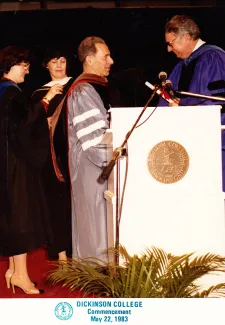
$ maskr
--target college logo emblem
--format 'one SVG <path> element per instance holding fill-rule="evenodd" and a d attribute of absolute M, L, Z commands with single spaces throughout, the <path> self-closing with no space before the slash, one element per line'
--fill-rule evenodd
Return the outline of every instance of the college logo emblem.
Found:
<path fill-rule="evenodd" d="M 148 156 L 147 161 L 149 171 L 154 178 L 158 181 L 162 183 L 168 184 L 177 182 L 183 178 L 187 172 L 189 167 L 189 156 L 187 152 L 184 147 L 180 144 L 175 141 L 167 140 L 159 143 L 154 146 L 151 150 Z"/>
<path fill-rule="evenodd" d="M 62 320 L 66 320 L 70 319 L 73 314 L 73 310 L 72 306 L 68 303 L 66 302 L 62 302 L 58 304 L 55 308 L 55 314 L 58 319 Z"/>

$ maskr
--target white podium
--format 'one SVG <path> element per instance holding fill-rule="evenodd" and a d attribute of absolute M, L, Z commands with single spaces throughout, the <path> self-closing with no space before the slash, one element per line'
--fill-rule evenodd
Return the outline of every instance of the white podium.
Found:
<path fill-rule="evenodd" d="M 220 106 L 198 106 L 194 107 L 158 107 L 149 119 L 147 119 L 154 109 L 148 106 L 139 123 L 146 122 L 142 125 L 135 129 L 128 141 L 128 171 L 120 224 L 120 244 L 124 245 L 130 254 L 141 253 L 148 247 L 155 246 L 163 249 L 168 253 L 179 255 L 193 252 L 197 254 L 214 253 L 225 256 L 224 199 L 222 189 L 221 136 Z M 112 151 L 123 143 L 127 133 L 132 127 L 143 108 L 132 107 L 126 108 L 111 108 Z M 175 165 L 182 165 L 183 156 L 175 157 L 173 148 L 168 147 L 171 160 L 165 160 L 157 154 L 157 148 L 164 143 L 178 144 L 178 152 L 182 146 L 188 156 L 188 168 L 184 174 L 180 174 L 177 181 L 166 180 L 162 177 L 155 177 L 153 164 L 157 165 L 157 158 L 159 163 L 157 168 L 161 170 L 166 176 L 165 166 L 173 165 L 173 160 L 175 159 Z M 115 198 L 115 175 L 116 169 L 115 167 L 108 180 L 108 191 L 104 194 L 107 201 L 108 219 L 109 248 L 115 244 L 115 215 L 116 211 Z M 126 158 L 120 160 L 120 187 L 122 191 L 126 167 Z M 161 150 L 165 158 L 168 151 Z M 217 278 L 216 283 L 225 281 Z M 111 157 L 109 153 L 109 162 Z"/>

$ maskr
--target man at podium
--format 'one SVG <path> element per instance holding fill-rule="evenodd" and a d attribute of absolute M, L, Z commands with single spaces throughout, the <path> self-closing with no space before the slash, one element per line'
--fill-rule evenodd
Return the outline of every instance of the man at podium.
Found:
<path fill-rule="evenodd" d="M 204 95 L 225 97 L 225 51 L 217 46 L 206 44 L 200 37 L 201 33 L 199 27 L 190 17 L 183 15 L 176 15 L 169 20 L 165 26 L 165 39 L 168 52 L 173 52 L 180 60 L 173 70 L 169 77 L 174 89 L 179 91 L 188 92 Z M 184 97 L 176 98 L 171 91 L 173 102 L 168 105 L 173 106 L 183 106 L 206 105 L 213 105 L 220 104 L 225 106 L 225 102 L 192 97 Z M 222 134 L 222 145 L 223 181 L 223 191 L 225 191 L 225 131 Z M 159 101 L 159 106 L 164 106 L 168 104 L 163 98 Z M 221 113 L 221 123 L 225 125 L 225 114 Z"/>
<path fill-rule="evenodd" d="M 104 193 L 107 188 L 107 182 L 100 185 L 97 181 L 107 161 L 106 150 L 106 144 L 102 142 L 106 129 L 109 129 L 109 115 L 107 111 L 110 107 L 107 98 L 107 77 L 110 71 L 110 68 L 113 63 L 109 50 L 104 40 L 98 37 L 92 36 L 84 39 L 78 47 L 78 54 L 80 61 L 83 65 L 83 72 L 75 81 L 71 87 L 68 94 L 68 124 L 69 158 L 71 186 L 72 216 L 72 258 L 78 257 L 83 258 L 97 257 L 107 261 L 107 253 L 102 254 L 107 248 L 107 223 L 106 203 L 104 197 Z"/>

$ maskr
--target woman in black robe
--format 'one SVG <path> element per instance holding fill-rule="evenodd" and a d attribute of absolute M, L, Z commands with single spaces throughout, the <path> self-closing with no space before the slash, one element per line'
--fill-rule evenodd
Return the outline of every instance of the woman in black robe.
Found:
<path fill-rule="evenodd" d="M 0 68 L 3 76 L 0 82 L 0 159 L 1 163 L 0 174 L 0 255 L 9 256 L 9 268 L 5 275 L 6 282 L 8 289 L 12 285 L 13 291 L 15 286 L 20 287 L 26 294 L 38 294 L 43 292 L 35 288 L 29 277 L 27 270 L 27 253 L 32 250 L 36 249 L 51 239 L 51 229 L 48 210 L 43 189 L 41 174 L 42 168 L 47 158 L 49 147 L 49 139 L 48 126 L 46 118 L 46 112 L 49 100 L 62 91 L 62 86 L 58 85 L 51 88 L 47 94 L 48 100 L 43 98 L 34 105 L 29 106 L 18 84 L 24 82 L 24 78 L 29 72 L 29 53 L 26 49 L 15 46 L 10 46 L 0 51 Z"/>
<path fill-rule="evenodd" d="M 68 53 L 66 49 L 60 48 L 49 47 L 46 52 L 43 62 L 43 67 L 47 69 L 52 80 L 34 92 L 32 99 L 35 103 L 45 96 L 49 89 L 49 88 L 58 83 L 63 86 L 62 94 L 56 96 L 49 104 L 47 115 L 49 125 L 50 139 L 50 148 L 48 158 L 43 171 L 45 190 L 45 195 L 47 199 L 51 220 L 51 226 L 53 233 L 53 241 L 48 247 L 48 252 L 49 258 L 58 259 L 60 264 L 65 264 L 67 257 L 71 257 L 72 253 L 71 215 L 70 188 L 70 184 L 68 168 L 68 149 L 67 126 L 67 120 L 66 101 L 67 93 L 74 80 L 67 76 L 70 62 Z"/>

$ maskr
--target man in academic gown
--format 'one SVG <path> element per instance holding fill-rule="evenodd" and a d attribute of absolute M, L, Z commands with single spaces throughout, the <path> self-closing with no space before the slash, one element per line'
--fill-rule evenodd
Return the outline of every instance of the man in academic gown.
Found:
<path fill-rule="evenodd" d="M 107 187 L 107 182 L 103 184 L 99 184 L 97 180 L 106 164 L 106 146 L 101 143 L 106 129 L 109 128 L 109 102 L 107 90 L 107 77 L 110 71 L 110 68 L 113 63 L 108 47 L 103 39 L 94 36 L 85 38 L 78 47 L 78 55 L 80 60 L 83 65 L 83 72 L 75 81 L 71 87 L 68 94 L 68 121 L 69 155 L 69 162 L 71 185 L 72 215 L 72 257 L 86 258 L 97 257 L 107 262 L 107 254 L 103 252 L 107 249 L 107 227 L 106 202 L 104 198 L 104 192 Z"/>
<path fill-rule="evenodd" d="M 165 26 L 165 39 L 168 52 L 173 52 L 180 60 L 173 70 L 169 77 L 174 89 L 203 95 L 225 97 L 225 87 L 224 83 L 219 81 L 225 80 L 225 51 L 217 46 L 206 44 L 200 37 L 200 30 L 197 24 L 189 17 L 182 15 L 175 15 Z M 181 98 L 172 98 L 175 100 L 168 105 L 170 106 L 214 105 L 219 104 L 224 105 L 225 102 L 221 101 L 214 101 L 206 99 L 191 97 L 185 97 Z M 225 191 L 225 131 L 222 134 L 222 146 L 223 180 L 223 191 Z M 164 99 L 160 99 L 159 106 L 165 106 L 168 104 Z M 225 125 L 225 114 L 221 113 L 221 123 Z"/>

